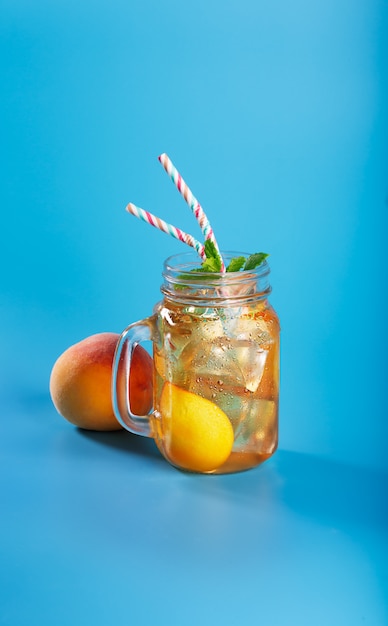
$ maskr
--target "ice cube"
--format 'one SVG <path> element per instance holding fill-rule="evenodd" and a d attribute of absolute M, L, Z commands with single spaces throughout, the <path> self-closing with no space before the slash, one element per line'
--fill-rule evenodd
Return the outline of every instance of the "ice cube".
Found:
<path fill-rule="evenodd" d="M 241 416 L 238 424 L 235 428 L 235 444 L 239 446 L 244 446 L 245 450 L 251 448 L 256 451 L 259 447 L 263 451 L 266 446 L 273 447 L 273 442 L 276 437 L 277 425 L 277 404 L 273 401 L 250 398 L 245 400 L 245 405 L 241 411 Z"/>
<path fill-rule="evenodd" d="M 243 385 L 244 381 L 233 351 L 230 350 L 230 340 L 224 337 L 215 338 L 214 340 L 204 339 L 201 332 L 202 341 L 191 341 L 186 347 L 181 355 L 181 365 L 185 370 L 188 377 L 211 379 L 220 379 L 227 380 L 237 385 Z"/>
<path fill-rule="evenodd" d="M 244 381 L 245 388 L 252 392 L 256 391 L 262 378 L 267 357 L 268 351 L 261 348 L 253 341 L 247 340 L 234 340 L 232 343 L 233 347 L 232 348 L 233 351 Z"/>
<path fill-rule="evenodd" d="M 256 392 L 262 378 L 268 352 L 259 347 L 255 342 L 246 340 L 241 341 L 221 336 L 212 340 L 206 339 L 202 335 L 202 341 L 191 340 L 185 347 L 180 356 L 181 366 L 186 373 L 187 380 L 201 378 L 208 381 L 220 379 L 224 383 L 230 386 L 244 388 L 251 392 Z M 219 330 L 213 329 L 215 334 Z"/>

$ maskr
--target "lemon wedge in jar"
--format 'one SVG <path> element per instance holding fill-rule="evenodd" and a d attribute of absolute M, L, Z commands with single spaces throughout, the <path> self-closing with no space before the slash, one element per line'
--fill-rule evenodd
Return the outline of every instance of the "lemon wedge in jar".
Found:
<path fill-rule="evenodd" d="M 198 472 L 207 472 L 215 470 L 225 462 L 231 453 L 234 439 L 233 429 L 228 417 L 217 405 L 210 401 L 166 381 L 163 388 L 160 400 L 160 412 L 162 416 L 165 452 L 171 463 L 189 471 Z"/>

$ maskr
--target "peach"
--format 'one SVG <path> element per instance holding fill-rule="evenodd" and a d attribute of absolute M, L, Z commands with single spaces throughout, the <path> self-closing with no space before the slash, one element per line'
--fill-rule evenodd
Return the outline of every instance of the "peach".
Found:
<path fill-rule="evenodd" d="M 55 407 L 63 417 L 80 428 L 99 431 L 116 430 L 122 428 L 120 424 L 116 419 L 113 411 L 111 395 L 111 379 L 113 358 L 119 334 L 106 332 L 93 335 L 71 346 L 59 356 L 52 369 L 50 380 L 50 394 Z M 140 415 L 147 414 L 152 406 L 152 360 L 148 353 L 140 346 L 136 346 L 133 355 L 130 373 L 130 387 L 131 407 L 134 413 Z"/>

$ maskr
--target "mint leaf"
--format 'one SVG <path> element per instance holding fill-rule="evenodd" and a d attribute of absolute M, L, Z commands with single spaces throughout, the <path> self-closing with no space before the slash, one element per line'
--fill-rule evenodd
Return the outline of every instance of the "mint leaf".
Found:
<path fill-rule="evenodd" d="M 211 239 L 206 239 L 204 243 L 205 253 L 207 258 L 211 257 L 215 257 L 219 256 L 216 247 L 214 243 Z"/>
<path fill-rule="evenodd" d="M 241 270 L 244 265 L 246 261 L 245 257 L 241 256 L 240 257 L 236 257 L 232 258 L 227 268 L 226 267 L 226 272 L 237 272 Z"/>
<path fill-rule="evenodd" d="M 201 271 L 204 272 L 220 272 L 221 270 L 221 262 L 219 259 L 213 258 L 208 258 L 202 263 L 201 267 Z"/>
<path fill-rule="evenodd" d="M 181 274 L 177 277 L 181 280 L 188 281 L 190 282 L 194 280 L 199 280 L 197 281 L 203 280 L 202 273 L 203 272 L 202 268 L 194 268 L 188 271 L 188 273 Z M 176 284 L 175 287 L 176 290 L 187 289 L 188 287 L 187 285 L 181 284 Z"/>
<path fill-rule="evenodd" d="M 189 273 L 182 274 L 178 277 L 181 279 L 190 281 L 195 280 L 202 280 L 202 273 L 218 273 L 221 271 L 222 263 L 221 258 L 214 243 L 208 239 L 204 241 L 204 246 L 206 258 L 202 263 L 199 268 L 194 268 L 189 271 Z M 186 288 L 184 285 L 177 285 L 176 288 L 181 289 Z"/>
<path fill-rule="evenodd" d="M 210 239 L 206 239 L 204 243 L 206 258 L 203 262 L 201 266 L 201 272 L 220 272 L 222 265 L 221 258 L 214 244 Z"/>
<path fill-rule="evenodd" d="M 269 255 L 265 253 L 259 252 L 261 253 L 256 253 L 251 255 L 247 260 L 244 267 L 244 271 L 254 269 L 260 265 Z"/>

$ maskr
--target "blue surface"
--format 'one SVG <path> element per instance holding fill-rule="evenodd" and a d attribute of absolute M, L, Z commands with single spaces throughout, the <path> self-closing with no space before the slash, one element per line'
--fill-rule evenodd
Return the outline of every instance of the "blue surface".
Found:
<path fill-rule="evenodd" d="M 0 398 L 1 503 L 0 624 L 152 624 L 241 624 L 248 620 L 272 624 L 386 625 L 387 616 L 386 449 L 386 356 L 387 96 L 387 4 L 380 0 L 263 3 L 251 0 L 180 3 L 173 0 L 55 2 L 2 0 L 0 7 L 0 165 L 1 169 Z M 120 331 L 130 322 L 148 315 L 159 296 L 162 261 L 185 247 L 126 214 L 124 207 L 130 200 L 200 237 L 192 216 L 156 160 L 165 150 L 171 157 L 207 211 L 222 248 L 270 252 L 274 304 L 282 322 L 282 368 L 280 450 L 272 460 L 252 472 L 226 477 L 195 477 L 176 472 L 159 457 L 152 442 L 122 434 L 86 434 L 72 427 L 57 415 L 48 396 L 48 380 L 54 360 L 69 345 L 95 332 Z"/>
<path fill-rule="evenodd" d="M 293 451 L 280 450 L 269 462 L 249 472 L 225 476 L 195 476 L 179 472 L 163 461 L 152 441 L 125 433 L 89 433 L 74 428 L 54 416 L 48 399 L 27 395 L 4 409 L 11 426 L 2 429 L 1 450 L 6 470 L 1 475 L 3 541 L 2 549 L 0 623 L 21 626 L 33 624 L 174 624 L 244 624 L 252 621 L 278 625 L 383 625 L 387 623 L 387 510 L 386 493 L 387 477 L 382 471 L 368 470 Z"/>

